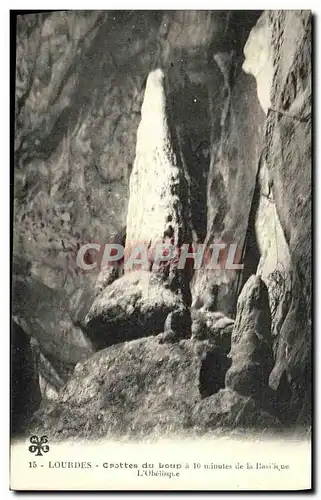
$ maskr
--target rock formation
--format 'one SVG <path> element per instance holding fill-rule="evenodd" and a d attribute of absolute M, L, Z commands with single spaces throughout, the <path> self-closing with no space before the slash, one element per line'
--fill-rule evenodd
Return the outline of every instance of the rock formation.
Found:
<path fill-rule="evenodd" d="M 124 271 L 124 257 L 107 265 L 99 272 L 98 276 L 96 281 L 95 288 L 96 295 L 100 294 L 104 289 L 104 288 L 123 275 Z M 111 244 L 121 245 L 124 249 L 126 238 L 126 228 L 124 227 L 120 229 L 120 230 L 111 241 Z"/>
<path fill-rule="evenodd" d="M 163 332 L 166 319 L 169 314 L 180 313 L 180 321 L 175 325 L 176 331 L 180 329 L 181 337 L 190 336 L 190 325 L 187 320 L 183 321 L 184 313 L 188 316 L 186 307 L 180 296 L 175 294 L 162 282 L 158 276 L 146 271 L 133 271 L 116 280 L 101 293 L 95 300 L 86 318 L 86 328 L 93 341 L 94 345 L 99 349 L 120 342 L 157 334 Z"/>
<path fill-rule="evenodd" d="M 261 77 L 257 81 L 258 93 L 268 94 L 270 98 L 267 102 L 269 106 L 265 132 L 265 160 L 268 166 L 276 209 L 288 248 L 290 257 L 291 285 L 291 303 L 279 335 L 275 366 L 270 381 L 273 388 L 277 387 L 285 370 L 291 380 L 294 393 L 293 397 L 302 401 L 311 390 L 311 158 L 311 94 L 312 90 L 311 75 L 311 13 L 307 11 L 275 12 L 263 13 L 260 23 L 248 42 L 248 50 L 253 42 L 252 53 L 257 48 L 257 36 L 266 38 L 266 32 L 270 31 L 269 62 L 261 67 Z M 261 92 L 261 81 L 265 82 L 265 88 Z M 251 71 L 254 75 L 258 72 L 252 68 Z"/>
<path fill-rule="evenodd" d="M 231 350 L 229 355 L 232 360 L 232 364 L 226 375 L 225 383 L 226 387 L 234 390 L 245 396 L 263 397 L 268 387 L 269 376 L 273 366 L 272 342 L 271 333 L 271 321 L 269 305 L 268 291 L 266 286 L 260 277 L 253 275 L 246 283 L 238 299 L 237 312 L 231 339 Z"/>
<path fill-rule="evenodd" d="M 141 339 L 112 346 L 97 353 L 84 363 L 77 365 L 74 376 L 59 394 L 59 399 L 43 406 L 35 416 L 34 428 L 42 432 L 49 432 L 56 439 L 84 438 L 88 439 L 103 436 L 123 436 L 132 437 L 152 435 L 156 437 L 190 429 L 193 424 L 191 417 L 194 404 L 201 399 L 199 384 L 202 361 L 209 352 L 216 348 L 207 341 L 184 340 L 179 343 L 159 343 L 159 338 L 155 338 Z"/>
<path fill-rule="evenodd" d="M 15 321 L 23 330 L 28 336 L 35 340 L 33 344 L 53 365 L 54 368 L 65 383 L 75 366 L 78 362 L 87 358 L 94 352 L 90 341 L 78 326 L 76 327 L 65 308 L 60 296 L 56 291 L 29 277 L 23 277 L 20 275 L 14 280 L 13 287 L 15 298 L 13 306 L 13 316 Z"/>
<path fill-rule="evenodd" d="M 225 380 L 216 393 L 206 398 L 195 406 L 194 415 L 198 415 L 199 421 L 199 430 L 219 428 L 221 427 L 262 429 L 269 428 L 280 428 L 282 424 L 276 414 L 278 409 L 273 406 L 268 386 L 269 376 L 273 365 L 271 327 L 268 292 L 266 286 L 260 277 L 253 275 L 245 284 L 238 300 L 237 313 L 230 341 L 231 350 L 228 356 L 231 360 L 231 366 L 225 362 Z M 221 317 L 217 322 L 224 321 Z"/>
<path fill-rule="evenodd" d="M 197 319 L 203 314 L 207 314 L 207 322 L 203 321 L 203 326 L 207 326 L 207 338 L 183 340 L 176 338 L 164 343 L 164 335 L 131 341 L 112 346 L 101 351 L 85 362 L 77 365 L 73 376 L 55 401 L 43 405 L 35 415 L 31 429 L 40 432 L 49 432 L 56 439 L 84 438 L 88 439 L 102 436 L 119 435 L 128 437 L 169 435 L 185 432 L 197 433 L 220 428 L 279 429 L 282 425 L 265 400 L 268 385 L 268 378 L 272 365 L 272 354 L 270 330 L 270 320 L 267 288 L 259 277 L 253 276 L 245 286 L 239 299 L 237 316 L 232 336 L 232 367 L 227 358 L 231 342 L 227 329 L 233 322 L 221 314 L 196 311 Z M 116 303 L 121 303 L 117 296 Z"/>
<path fill-rule="evenodd" d="M 276 430 L 281 428 L 281 424 L 277 417 L 264 409 L 256 400 L 248 396 L 244 396 L 231 389 L 224 388 L 217 393 L 203 400 L 195 406 L 193 417 L 197 418 L 199 432 L 203 432 L 209 429 L 219 429 L 221 428 L 246 430 L 261 430 L 272 429 Z"/>
<path fill-rule="evenodd" d="M 26 392 L 37 405 L 22 405 L 27 419 L 43 397 L 32 428 L 51 429 L 55 437 L 96 437 L 116 432 L 132 435 L 155 429 L 156 433 L 243 426 L 309 425 L 311 409 L 311 14 L 307 11 L 114 11 L 69 11 L 17 16 L 13 265 L 13 317 L 21 331 L 14 343 L 31 374 L 31 351 L 40 384 L 30 383 Z M 156 243 L 166 241 L 179 248 L 182 243 L 209 245 L 217 241 L 237 244 L 237 259 L 245 263 L 242 271 L 177 270 L 176 266 L 155 269 L 153 258 Z M 95 268 L 89 272 L 80 269 L 75 258 L 84 243 L 106 244 L 114 242 L 125 244 L 125 258 L 137 242 L 148 244 L 149 269 L 125 271 L 123 261 L 105 271 L 100 269 L 101 252 L 88 253 L 86 258 Z M 20 386 L 18 368 L 13 369 L 13 382 Z"/>
<path fill-rule="evenodd" d="M 164 72 L 158 69 L 148 75 L 141 113 L 142 118 L 137 131 L 137 142 L 135 159 L 130 179 L 126 231 L 127 235 L 126 240 L 127 245 L 131 245 L 136 241 L 147 244 L 162 238 L 169 225 L 173 228 L 172 236 L 174 245 L 180 244 L 189 238 L 188 230 L 185 212 L 188 208 L 188 201 L 183 169 L 181 167 L 173 149 L 166 109 L 165 84 Z"/>
<path fill-rule="evenodd" d="M 142 117 L 137 132 L 136 154 L 129 186 L 129 200 L 127 216 L 126 235 L 125 262 L 137 244 L 150 248 L 150 269 L 156 271 L 155 266 L 162 270 L 161 265 L 153 262 L 157 244 L 170 243 L 178 250 L 183 243 L 187 243 L 191 241 L 189 200 L 186 178 L 180 159 L 175 153 L 174 144 L 173 125 L 170 127 L 165 91 L 165 76 L 162 70 L 157 69 L 148 75 L 141 113 Z M 191 303 L 189 288 L 189 282 L 191 277 L 188 267 L 180 270 L 172 266 L 163 267 L 163 272 L 168 278 L 171 288 L 182 295 L 187 304 Z"/>
<path fill-rule="evenodd" d="M 203 339 L 216 339 L 214 338 L 226 339 L 226 343 L 230 346 L 230 341 L 233 328 L 234 320 L 223 315 L 225 314 L 219 312 L 213 313 L 205 311 L 199 310 L 192 310 L 191 316 L 192 318 L 192 334 L 194 338 Z"/>

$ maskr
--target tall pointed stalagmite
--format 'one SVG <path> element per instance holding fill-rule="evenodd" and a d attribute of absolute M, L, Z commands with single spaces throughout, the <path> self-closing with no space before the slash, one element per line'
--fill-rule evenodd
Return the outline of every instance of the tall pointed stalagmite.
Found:
<path fill-rule="evenodd" d="M 182 165 L 174 144 L 175 139 L 173 127 L 170 127 L 170 120 L 164 87 L 165 81 L 164 74 L 161 69 L 157 69 L 148 76 L 141 113 L 142 117 L 137 133 L 136 156 L 130 180 L 130 193 L 127 220 L 127 230 L 125 258 L 130 254 L 133 248 L 137 243 L 148 246 L 151 250 L 149 254 L 151 268 L 152 266 L 153 254 L 152 249 L 157 243 L 170 241 L 175 247 L 179 247 L 182 243 L 191 241 L 188 219 L 189 210 L 187 185 Z M 189 280 L 186 270 L 180 272 L 176 269 L 172 269 L 169 278 L 175 289 L 185 289 Z"/>

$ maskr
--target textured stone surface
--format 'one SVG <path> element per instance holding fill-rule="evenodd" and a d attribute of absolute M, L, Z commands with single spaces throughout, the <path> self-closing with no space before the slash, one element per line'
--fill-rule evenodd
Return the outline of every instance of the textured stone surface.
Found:
<path fill-rule="evenodd" d="M 80 352 L 79 343 L 91 344 L 84 334 L 84 319 L 94 299 L 97 272 L 85 273 L 76 266 L 76 255 L 81 244 L 89 242 L 109 243 L 125 224 L 129 177 L 134 158 L 137 126 L 139 122 L 144 82 L 154 59 L 153 53 L 157 45 L 156 38 L 162 14 L 153 16 L 123 12 L 79 11 L 69 12 L 68 11 L 18 16 L 17 27 L 16 118 L 15 141 L 14 217 L 13 265 L 18 268 L 20 260 L 25 261 L 20 281 L 24 286 L 13 287 L 14 310 L 24 303 L 24 311 L 19 311 L 19 323 L 28 334 L 34 336 L 42 354 L 51 368 L 44 371 L 52 379 L 41 386 L 55 386 L 57 373 L 65 381 L 76 362 L 92 354 L 92 348 Z M 118 23 L 123 27 L 115 30 Z"/>
<path fill-rule="evenodd" d="M 211 122 L 207 95 L 216 93 L 218 81 L 216 64 L 211 60 L 214 53 L 235 45 L 238 35 L 236 15 L 225 12 L 180 11 L 160 12 L 137 12 L 64 11 L 18 16 L 17 35 L 17 74 L 15 155 L 16 161 L 15 182 L 15 226 L 20 229 L 14 233 L 14 259 L 21 255 L 31 264 L 30 273 L 47 286 L 59 290 L 71 315 L 82 322 L 85 316 L 78 311 L 90 307 L 97 273 L 82 273 L 74 262 L 79 245 L 89 241 L 109 242 L 126 223 L 130 176 L 135 158 L 136 137 L 147 75 L 158 66 L 162 67 L 168 77 L 167 100 L 175 124 L 170 133 L 177 134 L 175 150 L 177 161 L 185 164 L 189 178 L 189 189 L 193 202 L 193 225 L 199 235 L 203 224 L 205 185 L 199 167 L 208 170 L 209 152 L 208 130 Z M 259 14 L 251 13 L 240 20 L 251 25 Z M 185 149 L 188 141 L 192 141 L 194 151 Z M 239 49 L 241 54 L 244 37 L 243 31 Z"/>
<path fill-rule="evenodd" d="M 23 15 L 18 18 L 17 45 L 13 263 L 14 267 L 13 310 L 16 321 L 32 341 L 32 348 L 38 361 L 42 397 L 60 399 L 60 392 L 77 362 L 93 354 L 84 319 L 92 306 L 122 279 L 122 266 L 106 273 L 81 271 L 76 264 L 77 251 L 83 242 L 109 243 L 118 239 L 129 219 L 128 249 L 132 239 L 168 239 L 172 222 L 175 242 L 185 239 L 209 244 L 217 240 L 238 244 L 246 265 L 244 272 L 207 273 L 201 270 L 194 273 L 190 288 L 174 274 L 168 293 L 183 291 L 174 301 L 192 303 L 192 332 L 196 343 L 207 337 L 217 346 L 214 355 L 205 355 L 200 372 L 200 391 L 206 413 L 206 400 L 216 397 L 219 408 L 231 408 L 232 420 L 221 418 L 230 425 L 237 419 L 234 409 L 239 406 L 261 412 L 256 403 L 230 390 L 213 394 L 223 388 L 230 361 L 225 356 L 233 325 L 225 318 L 235 318 L 237 298 L 249 275 L 257 273 L 268 285 L 272 317 L 274 364 L 269 380 L 284 415 L 291 414 L 290 422 L 308 423 L 310 414 L 311 346 L 311 119 L 311 20 L 308 11 L 245 12 L 214 11 L 124 12 L 76 11 Z M 142 332 L 134 329 L 135 336 L 160 333 L 159 344 L 165 349 L 177 349 L 180 309 L 169 317 L 155 302 L 145 318 L 139 313 L 133 324 L 145 326 Z M 118 333 L 105 330 L 106 317 L 103 313 L 89 333 L 99 348 L 117 340 Z M 282 269 L 287 283 L 274 308 L 271 271 Z M 242 322 L 245 334 L 260 331 L 252 313 Z M 254 365 L 263 377 L 265 387 L 267 367 Z M 126 313 L 123 317 L 122 332 L 130 330 L 132 323 L 125 324 Z M 116 293 L 126 301 L 126 291 L 119 288 Z M 154 317 L 156 329 L 145 324 Z M 131 189 L 128 182 L 134 170 Z M 154 218 L 151 208 L 158 206 Z M 135 184 L 136 173 L 142 182 Z M 152 337 L 141 342 L 155 342 Z"/>
<path fill-rule="evenodd" d="M 290 254 L 291 304 L 286 304 L 281 300 L 278 316 L 282 320 L 284 325 L 278 324 L 278 344 L 275 366 L 270 378 L 271 387 L 277 388 L 285 369 L 292 384 L 294 399 L 303 401 L 310 390 L 311 382 L 311 153 L 311 49 L 311 14 L 307 11 L 299 11 L 279 12 L 264 12 L 264 22 L 258 23 L 258 28 L 270 31 L 269 63 L 262 68 L 261 78 L 258 82 L 258 94 L 263 92 L 268 95 L 272 110 L 268 114 L 265 130 L 266 147 L 265 158 L 278 216 Z M 265 88 L 261 91 L 261 81 L 264 81 Z M 271 68 L 273 75 L 271 80 Z"/>
<path fill-rule="evenodd" d="M 18 82 L 17 131 L 16 145 L 17 165 L 15 180 L 16 199 L 15 222 L 19 230 L 15 232 L 14 251 L 31 262 L 31 273 L 49 287 L 57 289 L 66 299 L 66 307 L 72 309 L 72 296 L 87 286 L 93 287 L 96 277 L 95 273 L 84 274 L 77 268 L 75 260 L 79 245 L 89 241 L 108 242 L 125 222 L 129 176 L 134 158 L 136 134 L 143 94 L 142 86 L 146 75 L 146 65 L 151 64 L 151 52 L 142 57 L 141 51 L 146 42 L 153 49 L 159 22 L 155 18 L 155 26 L 146 16 L 118 13 L 118 22 L 123 24 L 121 33 L 114 29 L 116 13 L 90 12 L 58 12 L 46 15 L 20 16 L 18 24 Z M 32 20 L 31 32 L 25 36 L 25 24 Z M 107 47 L 117 47 L 117 54 L 110 51 Z M 41 68 L 47 73 L 43 80 Z M 90 297 L 85 307 L 90 308 Z M 132 42 L 128 48 L 128 36 Z M 139 22 L 134 30 L 135 19 Z M 143 29 L 148 21 L 148 30 Z"/>
<path fill-rule="evenodd" d="M 226 388 L 219 391 L 219 392 L 205 399 L 196 405 L 194 411 L 193 415 L 199 423 L 199 427 L 202 431 L 221 427 L 234 428 L 243 428 L 258 429 L 262 430 L 267 428 L 272 429 L 276 429 L 282 427 L 278 418 L 268 411 L 262 408 L 256 400 L 248 396 L 244 396 L 231 389 Z"/>
<path fill-rule="evenodd" d="M 216 88 L 211 92 L 211 110 L 210 155 L 206 188 L 206 224 L 205 241 L 208 245 L 218 240 L 228 244 L 235 243 L 242 253 L 247 231 L 252 198 L 254 192 L 256 175 L 263 144 L 264 114 L 260 107 L 257 97 L 254 79 L 242 72 L 243 53 L 237 48 L 215 55 Z M 213 283 L 219 286 L 213 310 L 223 311 L 227 315 L 235 314 L 237 291 L 238 273 L 232 270 L 218 273 L 200 271 L 196 272 L 193 281 L 193 298 L 198 297 L 202 303 L 206 303 L 213 290 Z M 240 45 L 244 46 L 249 30 L 245 21 L 238 36 Z M 250 273 L 256 272 L 256 261 L 251 258 L 252 266 Z"/>
<path fill-rule="evenodd" d="M 189 241 L 186 213 L 188 209 L 187 187 L 183 169 L 173 150 L 166 110 L 166 103 L 164 83 L 164 72 L 158 68 L 148 76 L 141 112 L 142 118 L 138 128 L 135 160 L 130 179 L 130 187 L 126 229 L 127 237 L 127 245 L 132 246 L 135 241 L 147 244 L 161 238 L 170 225 L 173 229 L 173 244 L 177 245 L 185 241 Z"/>
<path fill-rule="evenodd" d="M 174 11 L 166 12 L 139 12 L 64 11 L 51 13 L 20 15 L 17 22 L 17 46 L 16 99 L 14 232 L 13 255 L 14 266 L 21 258 L 27 263 L 22 275 L 31 279 L 35 288 L 40 283 L 55 291 L 72 322 L 84 330 L 84 319 L 96 295 L 106 284 L 103 275 L 96 281 L 99 269 L 86 274 L 76 266 L 76 255 L 81 244 L 93 241 L 105 243 L 114 239 L 126 222 L 130 175 L 135 158 L 136 138 L 147 75 L 159 65 L 168 77 L 167 104 L 175 124 L 170 127 L 172 135 L 179 126 L 180 141 L 176 137 L 175 148 L 178 162 L 185 163 L 189 174 L 189 192 L 193 199 L 193 223 L 199 231 L 204 222 L 199 214 L 203 214 L 204 182 L 200 177 L 198 164 L 206 169 L 209 156 L 209 144 L 200 140 L 209 128 L 210 117 L 207 98 L 209 86 L 214 91 L 217 82 L 215 64 L 211 63 L 213 53 L 229 46 L 237 31 L 234 17 L 227 12 Z M 191 140 L 196 149 L 192 162 L 180 146 Z M 56 328 L 61 324 L 57 317 Z"/>
<path fill-rule="evenodd" d="M 218 390 L 216 376 L 207 371 L 207 361 L 209 356 L 213 359 L 217 353 L 217 347 L 210 341 L 184 340 L 177 344 L 160 344 L 157 338 L 141 339 L 111 347 L 97 353 L 84 363 L 77 365 L 74 375 L 55 401 L 44 403 L 33 419 L 32 430 L 39 432 L 49 432 L 53 439 L 90 438 L 110 436 L 135 437 L 139 436 L 150 437 L 178 434 L 184 432 L 204 432 L 217 428 L 232 428 L 240 426 L 251 429 L 276 428 L 280 425 L 278 419 L 259 406 L 258 402 L 249 397 L 245 397 L 229 389 Z"/>
<path fill-rule="evenodd" d="M 150 248 L 150 268 L 155 271 L 162 272 L 167 278 L 171 288 L 181 292 L 186 304 L 190 304 L 191 300 L 188 284 L 191 278 L 191 271 L 186 267 L 180 270 L 174 265 L 167 266 L 157 263 L 157 245 L 164 243 L 171 243 L 177 250 L 182 244 L 191 242 L 190 217 L 190 211 L 187 181 L 179 155 L 176 155 L 171 130 L 175 133 L 175 125 L 169 123 L 165 90 L 165 77 L 162 69 L 157 69 L 148 75 L 141 112 L 142 117 L 137 132 L 136 154 L 132 172 L 130 178 L 126 233 L 125 264 L 125 273 L 127 272 L 126 263 L 137 244 Z M 141 266 L 135 268 L 147 268 Z"/>
<path fill-rule="evenodd" d="M 169 314 L 175 311 L 183 313 L 186 309 L 180 296 L 176 295 L 153 273 L 146 271 L 134 271 L 116 280 L 109 286 L 96 298 L 86 318 L 86 328 L 95 345 L 100 348 L 127 340 L 157 334 L 164 331 L 165 320 Z M 190 336 L 190 326 L 182 321 L 178 323 L 183 337 Z"/>
<path fill-rule="evenodd" d="M 291 263 L 290 253 L 279 218 L 270 182 L 268 169 L 264 160 L 262 158 L 259 181 L 260 185 L 260 196 L 255 219 L 255 232 L 257 239 L 257 243 L 260 253 L 260 258 L 257 270 L 257 274 L 262 278 L 269 288 L 269 281 L 271 273 L 276 269 L 282 270 L 287 280 L 290 281 Z"/>
<path fill-rule="evenodd" d="M 272 28 L 269 19 L 269 14 L 266 10 L 260 17 L 256 24 L 251 31 L 244 47 L 244 53 L 245 59 L 242 68 L 245 73 L 251 74 L 256 78 L 258 98 L 261 106 L 265 114 L 268 115 L 268 110 L 271 106 L 271 89 L 273 81 L 274 72 L 273 63 L 272 36 Z"/>
<path fill-rule="evenodd" d="M 81 360 L 85 359 L 93 353 L 91 342 L 82 331 L 79 327 L 75 326 L 65 308 L 60 294 L 32 278 L 16 276 L 16 278 L 13 283 L 13 291 L 15 299 L 13 303 L 13 315 L 16 322 L 28 336 L 34 338 L 40 350 L 45 357 L 49 357 L 62 380 L 66 380 L 76 364 Z"/>
<path fill-rule="evenodd" d="M 207 341 L 182 340 L 179 344 L 159 343 L 158 336 L 154 338 L 142 339 L 113 346 L 97 353 L 84 363 L 77 365 L 73 376 L 54 402 L 44 403 L 36 415 L 33 429 L 42 432 L 49 432 L 53 439 L 94 438 L 102 436 L 155 436 L 175 433 L 190 429 L 193 424 L 191 418 L 193 406 L 201 400 L 200 387 L 200 374 L 203 361 L 207 354 L 215 350 L 215 345 Z"/>
<path fill-rule="evenodd" d="M 311 254 L 311 163 L 312 159 L 311 126 L 311 94 L 312 90 L 311 73 L 311 14 L 304 10 L 303 13 L 293 12 L 279 20 L 272 16 L 274 32 L 273 48 L 276 61 L 274 83 L 271 95 L 274 108 L 286 111 L 291 115 L 298 116 L 299 120 L 272 112 L 268 121 L 266 134 L 269 142 L 268 160 L 275 185 L 275 198 L 280 219 L 290 250 L 292 266 L 292 302 L 280 333 L 279 347 L 276 358 L 276 367 L 274 373 L 277 377 L 281 375 L 284 363 L 291 378 L 296 396 L 305 399 L 304 393 L 309 393 L 311 385 Z M 305 411 L 309 415 L 308 404 Z"/>
<path fill-rule="evenodd" d="M 230 341 L 234 323 L 233 319 L 226 317 L 223 313 L 217 312 L 211 312 L 200 310 L 192 310 L 191 314 L 192 320 L 192 333 L 193 337 L 204 340 L 205 339 L 219 339 L 229 347 L 230 347 Z"/>
<path fill-rule="evenodd" d="M 253 275 L 247 282 L 243 288 L 238 300 L 237 314 L 232 334 L 230 356 L 232 360 L 232 364 L 226 375 L 225 383 L 227 388 L 230 388 L 243 395 L 248 396 L 263 397 L 268 387 L 269 376 L 273 366 L 272 344 L 271 331 L 271 322 L 268 293 L 267 288 L 263 281 L 257 276 Z"/>

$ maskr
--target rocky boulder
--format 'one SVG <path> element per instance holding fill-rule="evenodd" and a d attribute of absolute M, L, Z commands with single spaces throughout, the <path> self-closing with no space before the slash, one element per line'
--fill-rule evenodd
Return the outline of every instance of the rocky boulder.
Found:
<path fill-rule="evenodd" d="M 107 286 L 111 284 L 117 279 L 120 277 L 120 270 L 119 266 L 111 266 L 105 270 L 101 270 L 97 278 L 95 286 L 95 293 L 97 297 Z"/>
<path fill-rule="evenodd" d="M 135 437 L 140 435 L 144 437 L 164 435 L 191 429 L 194 424 L 192 413 L 195 404 L 201 401 L 201 393 L 206 383 L 209 395 L 215 391 L 215 386 L 211 386 L 213 379 L 207 379 L 201 374 L 204 361 L 208 355 L 215 352 L 216 346 L 209 341 L 185 340 L 175 344 L 169 343 L 160 343 L 158 337 L 135 340 L 112 346 L 99 352 L 83 363 L 77 365 L 73 377 L 61 391 L 56 401 L 44 403 L 36 414 L 32 427 L 33 431 L 49 433 L 52 439 L 61 439 L 82 438 L 87 439 L 110 436 Z"/>
<path fill-rule="evenodd" d="M 180 295 L 174 294 L 156 274 L 145 271 L 134 271 L 118 279 L 104 289 L 102 293 L 96 298 L 86 317 L 86 325 L 87 331 L 95 346 L 100 349 L 117 343 L 157 334 L 164 332 L 165 322 L 169 314 L 176 313 L 181 320 L 172 322 L 172 316 L 168 321 L 167 330 L 173 330 L 173 323 L 179 338 L 190 337 L 190 315 Z"/>
<path fill-rule="evenodd" d="M 64 388 L 60 391 L 56 400 L 44 402 L 34 417 L 30 431 L 44 433 L 48 433 L 53 440 L 88 439 L 96 439 L 102 437 L 141 438 L 172 436 L 176 434 L 205 432 L 225 428 L 225 432 L 232 428 L 239 426 L 250 429 L 275 428 L 279 426 L 277 418 L 261 408 L 257 400 L 241 395 L 230 389 L 224 389 L 217 382 L 224 383 L 224 378 L 218 381 L 218 368 L 213 361 L 218 353 L 218 348 L 213 342 L 188 339 L 175 344 L 169 343 L 160 343 L 160 337 L 140 339 L 112 346 L 97 353 L 85 362 L 77 365 L 73 376 Z"/>

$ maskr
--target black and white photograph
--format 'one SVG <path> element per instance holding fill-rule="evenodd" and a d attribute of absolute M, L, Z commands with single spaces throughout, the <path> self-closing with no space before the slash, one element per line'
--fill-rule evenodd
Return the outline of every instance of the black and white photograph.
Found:
<path fill-rule="evenodd" d="M 10 420 L 11 461 L 10 486 L 12 490 L 104 490 L 163 491 L 310 490 L 313 398 L 312 269 L 312 41 L 313 13 L 309 10 L 46 10 L 25 12 L 11 11 L 11 133 L 13 149 L 11 153 L 11 397 Z"/>

